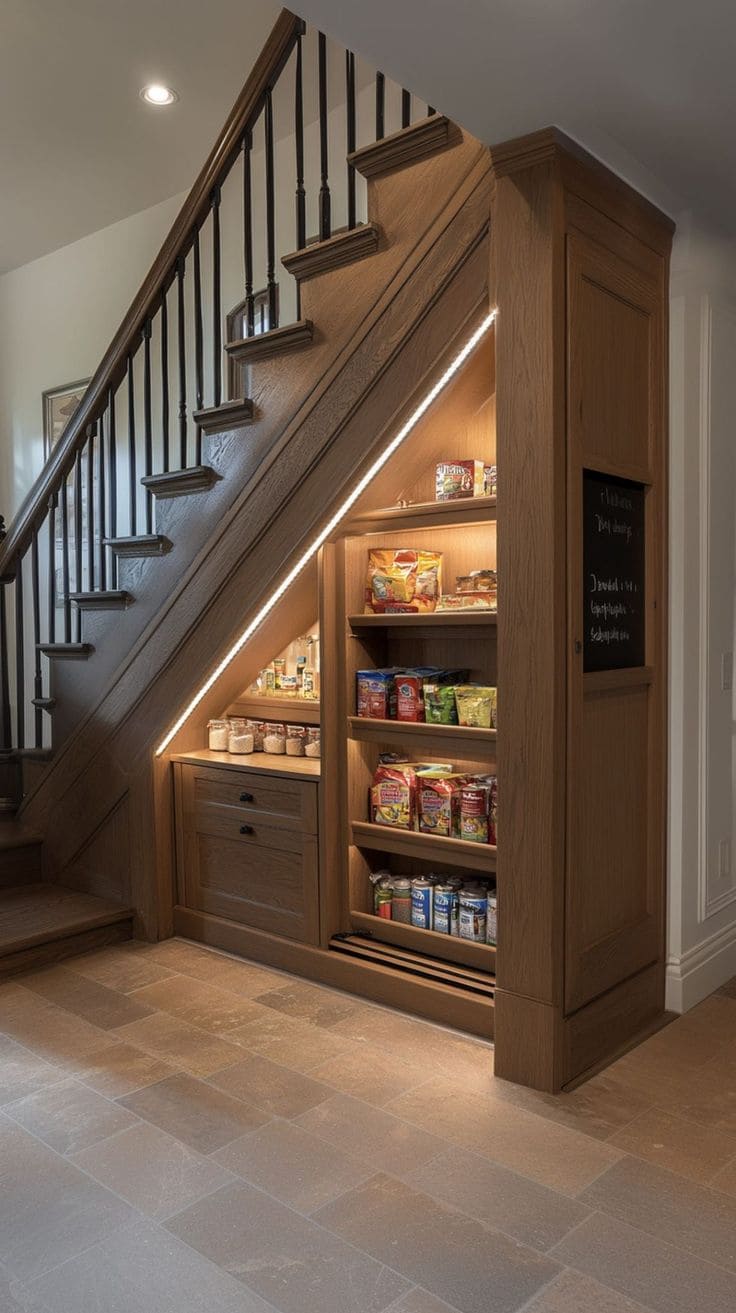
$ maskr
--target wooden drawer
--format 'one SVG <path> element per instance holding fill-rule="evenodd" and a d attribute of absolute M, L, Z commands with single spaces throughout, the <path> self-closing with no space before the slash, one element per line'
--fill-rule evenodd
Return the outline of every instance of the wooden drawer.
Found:
<path fill-rule="evenodd" d="M 317 834 L 317 783 L 265 775 L 245 770 L 221 770 L 210 767 L 183 766 L 186 784 L 185 793 L 192 803 L 197 817 L 210 805 L 268 814 L 289 819 L 305 833 Z"/>

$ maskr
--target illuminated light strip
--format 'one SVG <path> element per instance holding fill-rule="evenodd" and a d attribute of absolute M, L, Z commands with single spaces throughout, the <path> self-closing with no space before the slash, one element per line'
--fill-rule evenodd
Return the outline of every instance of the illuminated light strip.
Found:
<path fill-rule="evenodd" d="M 399 447 L 489 330 L 497 315 L 495 309 L 488 314 L 408 420 L 372 465 L 311 544 L 264 604 L 227 654 L 198 691 L 156 750 L 156 756 L 161 756 L 174 738 L 222 674 L 317 552 L 386 463 Z"/>

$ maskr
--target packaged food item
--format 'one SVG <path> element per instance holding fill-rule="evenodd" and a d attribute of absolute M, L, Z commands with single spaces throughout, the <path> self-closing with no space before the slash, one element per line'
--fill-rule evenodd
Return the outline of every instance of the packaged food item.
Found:
<path fill-rule="evenodd" d="M 320 727 L 308 727 L 306 731 L 305 748 L 304 746 L 305 756 L 312 758 L 318 758 L 320 755 Z"/>
<path fill-rule="evenodd" d="M 307 659 L 306 655 L 298 655 L 296 662 L 296 674 L 297 688 L 301 689 L 303 685 L 304 672 L 307 665 Z"/>
<path fill-rule="evenodd" d="M 436 777 L 432 775 L 422 775 L 418 779 L 419 830 L 426 833 L 448 837 L 458 836 L 459 829 L 461 782 L 465 777 L 460 775 L 447 775 Z"/>
<path fill-rule="evenodd" d="M 370 793 L 371 819 L 375 824 L 413 830 L 416 828 L 416 772 L 411 765 L 393 765 L 379 764 L 374 775 Z"/>
<path fill-rule="evenodd" d="M 489 798 L 489 844 L 497 846 L 497 825 L 498 803 L 498 782 L 496 776 L 489 776 L 488 780 L 490 793 Z"/>
<path fill-rule="evenodd" d="M 208 734 L 208 745 L 210 750 L 215 751 L 226 751 L 228 747 L 228 742 L 230 727 L 230 722 L 226 719 L 215 719 L 209 721 L 207 726 Z"/>
<path fill-rule="evenodd" d="M 254 751 L 263 751 L 263 744 L 266 725 L 264 722 L 249 719 L 246 722 L 247 731 L 253 734 L 254 742 Z"/>
<path fill-rule="evenodd" d="M 470 592 L 468 593 L 442 594 L 437 602 L 436 611 L 441 612 L 451 611 L 458 612 L 473 610 L 493 610 L 492 595 L 487 592 Z"/>
<path fill-rule="evenodd" d="M 306 730 L 304 726 L 298 725 L 286 725 L 286 755 L 293 756 L 304 756 L 306 744 Z"/>
<path fill-rule="evenodd" d="M 420 549 L 370 549 L 368 555 L 368 568 L 366 584 L 365 612 L 378 614 L 396 612 L 413 613 L 434 610 L 441 591 L 441 553 Z"/>
<path fill-rule="evenodd" d="M 484 495 L 485 487 L 485 471 L 484 462 L 479 460 L 462 460 L 438 464 L 436 468 L 436 497 L 438 501 Z"/>
<path fill-rule="evenodd" d="M 284 724 L 276 723 L 268 723 L 264 726 L 263 745 L 264 752 L 272 754 L 285 754 L 286 750 L 286 728 Z"/>
<path fill-rule="evenodd" d="M 440 724 L 457 724 L 458 722 L 455 694 L 455 686 L 433 683 L 425 683 L 423 691 L 424 699 L 424 714 L 426 722 Z"/>
<path fill-rule="evenodd" d="M 397 668 L 357 671 L 356 676 L 357 704 L 357 716 L 364 718 L 383 719 L 396 718 L 396 696 L 395 683 Z"/>
<path fill-rule="evenodd" d="M 436 932 L 458 936 L 459 895 L 457 890 L 448 883 L 439 883 L 434 886 L 433 915 L 433 928 Z"/>
<path fill-rule="evenodd" d="M 291 697 L 296 697 L 298 689 L 297 675 L 281 674 L 280 691 L 282 696 Z"/>
<path fill-rule="evenodd" d="M 286 672 L 286 662 L 285 658 L 275 658 L 272 663 L 275 676 L 275 686 L 276 690 L 280 690 L 282 683 L 282 678 Z"/>
<path fill-rule="evenodd" d="M 497 497 L 497 466 L 494 464 L 484 466 L 484 495 Z"/>
<path fill-rule="evenodd" d="M 316 673 L 310 666 L 305 666 L 302 672 L 302 681 L 300 693 L 303 698 L 309 700 L 314 700 L 317 698 L 316 683 Z"/>
<path fill-rule="evenodd" d="M 394 877 L 392 881 L 393 898 L 392 905 L 392 919 L 403 924 L 411 924 L 412 897 L 411 892 L 411 879 L 402 877 Z"/>
<path fill-rule="evenodd" d="M 430 879 L 420 878 L 411 881 L 411 924 L 417 928 L 431 930 L 433 925 L 433 901 L 434 887 Z"/>
<path fill-rule="evenodd" d="M 471 586 L 467 589 L 462 591 L 495 593 L 497 589 L 497 572 L 491 569 L 481 569 L 470 572 L 472 573 L 466 577 L 470 580 Z M 461 591 L 459 586 L 460 580 L 458 577 L 457 584 L 457 591 Z"/>
<path fill-rule="evenodd" d="M 486 943 L 495 946 L 497 942 L 497 896 L 495 891 L 488 893 L 487 906 L 486 937 Z"/>
<path fill-rule="evenodd" d="M 375 885 L 374 892 L 374 910 L 376 915 L 384 919 L 392 919 L 392 912 L 393 890 L 389 879 L 384 879 Z"/>
<path fill-rule="evenodd" d="M 254 752 L 254 737 L 248 728 L 248 723 L 245 719 L 237 718 L 232 718 L 230 722 L 230 729 L 228 739 L 228 751 L 233 754 L 248 754 Z"/>
<path fill-rule="evenodd" d="M 496 728 L 497 708 L 497 691 L 496 687 L 477 685 L 458 685 L 455 689 L 455 693 L 458 721 L 461 726 L 483 728 Z"/>
<path fill-rule="evenodd" d="M 465 885 L 459 895 L 459 938 L 482 943 L 486 941 L 487 897 L 485 889 L 480 885 Z"/>
<path fill-rule="evenodd" d="M 475 782 L 463 785 L 461 789 L 459 837 L 466 841 L 488 844 L 489 840 L 489 814 L 490 788 L 488 784 Z"/>
<path fill-rule="evenodd" d="M 396 720 L 407 722 L 422 722 L 424 718 L 424 711 L 425 707 L 423 694 L 424 678 L 421 674 L 403 673 L 396 677 L 395 685 L 396 695 Z"/>
<path fill-rule="evenodd" d="M 276 689 L 276 676 L 273 664 L 264 670 L 263 675 L 263 682 L 262 686 L 263 692 L 266 696 L 274 696 Z"/>

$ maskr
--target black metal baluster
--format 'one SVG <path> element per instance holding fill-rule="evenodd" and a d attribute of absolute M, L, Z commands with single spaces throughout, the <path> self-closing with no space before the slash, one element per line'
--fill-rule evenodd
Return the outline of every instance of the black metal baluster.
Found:
<path fill-rule="evenodd" d="M 64 478 L 61 489 L 61 523 L 62 545 L 62 580 L 64 624 L 64 643 L 70 643 L 72 639 L 70 588 L 69 528 L 68 501 L 68 493 L 69 489 L 67 479 Z"/>
<path fill-rule="evenodd" d="M 129 475 L 129 534 L 134 537 L 137 533 L 137 490 L 136 467 L 136 434 L 134 368 L 133 356 L 129 354 L 127 363 L 128 425 L 128 453 Z"/>
<path fill-rule="evenodd" d="M 168 335 L 168 311 L 166 290 L 162 288 L 161 317 L 160 323 L 161 343 L 161 414 L 162 436 L 162 456 L 164 472 L 169 472 L 170 458 L 169 411 L 170 407 L 169 390 Z"/>
<path fill-rule="evenodd" d="M 117 454 L 115 393 L 111 387 L 108 394 L 109 425 L 108 434 L 108 479 L 109 501 L 109 538 L 114 540 L 117 536 Z M 110 553 L 111 588 L 116 589 L 118 574 L 117 558 L 114 552 Z"/>
<path fill-rule="evenodd" d="M 377 72 L 376 77 L 375 89 L 376 97 L 376 140 L 378 141 L 383 139 L 385 135 L 385 77 L 381 72 Z"/>
<path fill-rule="evenodd" d="M 267 296 L 269 312 L 269 329 L 278 328 L 278 310 L 277 289 L 275 279 L 275 183 L 273 106 L 271 89 L 266 92 L 264 110 L 264 121 L 266 160 L 266 224 L 267 246 Z"/>
<path fill-rule="evenodd" d="M 151 345 L 152 327 L 150 319 L 145 322 L 142 335 L 144 352 L 144 446 L 145 476 L 151 475 L 153 471 L 152 401 L 151 380 Z M 153 494 L 146 488 L 145 493 L 145 532 L 150 535 L 152 531 L 153 515 Z"/>
<path fill-rule="evenodd" d="M 181 469 L 187 468 L 187 404 L 186 359 L 185 306 L 184 288 L 185 266 L 185 259 L 182 255 L 177 262 L 177 295 L 178 341 L 179 392 L 179 408 L 178 412 L 179 426 L 180 464 Z"/>
<path fill-rule="evenodd" d="M 105 591 L 107 587 L 107 574 L 106 551 L 104 540 L 106 536 L 106 490 L 105 467 L 105 442 L 104 415 L 101 415 L 98 425 L 98 462 L 97 504 L 98 562 L 99 589 Z"/>
<path fill-rule="evenodd" d="M 347 151 L 348 155 L 356 150 L 356 99 L 355 76 L 355 56 L 352 52 L 346 51 L 346 94 L 347 116 Z M 354 166 L 348 163 L 347 168 L 348 216 L 348 228 L 352 230 L 356 225 L 356 172 Z"/>
<path fill-rule="evenodd" d="M 0 731 L 2 735 L 2 747 L 9 751 L 12 747 L 12 737 L 9 680 L 8 640 L 5 582 L 0 580 Z"/>
<path fill-rule="evenodd" d="M 48 506 L 48 578 L 47 582 L 48 594 L 48 643 L 53 644 L 56 639 L 56 614 L 55 598 L 56 590 L 56 507 L 57 499 L 56 494 L 52 494 L 49 499 Z"/>
<path fill-rule="evenodd" d="M 84 592 L 83 567 L 83 546 L 82 542 L 83 528 L 82 497 L 82 453 L 78 450 L 75 460 L 74 473 L 74 541 L 75 563 L 75 592 Z M 75 622 L 75 642 L 81 641 L 81 611 L 76 607 Z"/>
<path fill-rule="evenodd" d="M 327 51 L 326 38 L 323 33 L 319 33 L 318 43 L 319 61 L 319 106 L 321 186 L 319 196 L 319 232 L 320 240 L 327 240 L 331 235 L 331 202 L 328 181 L 328 122 Z"/>
<path fill-rule="evenodd" d="M 252 219 L 252 176 L 251 172 L 252 132 L 247 130 L 243 139 L 243 196 L 244 242 L 245 330 L 244 337 L 253 336 L 255 323 L 253 278 L 253 242 Z"/>
<path fill-rule="evenodd" d="M 199 229 L 195 229 L 193 236 L 194 262 L 194 297 L 195 319 L 195 373 L 196 411 L 202 410 L 203 405 L 203 339 L 201 273 Z M 202 435 L 201 426 L 196 422 L 196 447 L 195 466 L 201 465 L 202 455 Z"/>
<path fill-rule="evenodd" d="M 40 584 L 38 530 L 34 528 L 31 541 L 32 622 L 33 626 L 34 661 L 34 700 L 42 699 L 43 693 L 42 672 L 40 646 L 41 637 L 40 628 Z M 34 744 L 37 749 L 42 748 L 43 734 L 43 714 L 41 708 L 34 706 Z"/>
<path fill-rule="evenodd" d="M 221 253 L 220 218 L 221 188 L 217 185 L 213 191 L 211 203 L 212 215 L 212 266 L 213 288 L 213 404 L 219 407 L 222 397 L 222 319 L 221 296 Z"/>
<path fill-rule="evenodd" d="M 304 183 L 304 118 L 303 95 L 303 65 L 302 36 L 297 38 L 295 85 L 295 127 L 296 163 L 296 250 L 302 250 L 306 245 L 306 195 Z"/>
<path fill-rule="evenodd" d="M 409 127 L 411 122 L 411 103 L 412 99 L 411 92 L 402 88 L 402 129 Z"/>
<path fill-rule="evenodd" d="M 22 558 L 19 557 L 16 562 L 15 577 L 15 622 L 16 656 L 16 745 L 21 751 L 25 746 L 25 686 L 24 627 L 23 592 L 23 569 Z"/>
<path fill-rule="evenodd" d="M 95 527 L 94 476 L 94 426 L 90 426 L 87 431 L 85 481 L 86 485 L 86 532 L 88 591 L 93 592 L 95 588 L 95 553 L 94 549 Z"/>

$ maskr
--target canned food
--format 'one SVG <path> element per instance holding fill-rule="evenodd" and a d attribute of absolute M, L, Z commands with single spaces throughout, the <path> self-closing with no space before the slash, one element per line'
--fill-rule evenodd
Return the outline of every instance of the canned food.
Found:
<path fill-rule="evenodd" d="M 434 889 L 433 928 L 437 933 L 453 934 L 457 935 L 457 925 L 459 909 L 459 894 L 450 884 L 437 884 Z"/>
<path fill-rule="evenodd" d="M 466 886 L 461 892 L 459 898 L 459 938 L 475 942 L 486 943 L 487 897 L 485 891 L 478 886 Z"/>
<path fill-rule="evenodd" d="M 412 924 L 412 893 L 411 880 L 407 878 L 395 878 L 392 882 L 393 895 L 392 908 L 392 918 L 399 923 Z"/>
<path fill-rule="evenodd" d="M 480 843 L 489 843 L 489 811 L 490 787 L 486 784 L 471 784 L 463 787 L 461 792 L 460 813 L 460 836 L 463 840 Z"/>
<path fill-rule="evenodd" d="M 490 945 L 495 946 L 497 941 L 497 894 L 494 892 L 488 894 L 487 907 L 486 942 Z"/>
<path fill-rule="evenodd" d="M 433 898 L 434 886 L 428 880 L 420 879 L 414 879 L 411 886 L 411 924 L 417 928 L 431 930 L 433 922 Z"/>
<path fill-rule="evenodd" d="M 374 906 L 375 914 L 384 919 L 392 919 L 392 906 L 393 894 L 391 886 L 387 882 L 376 885 L 374 893 Z"/>

